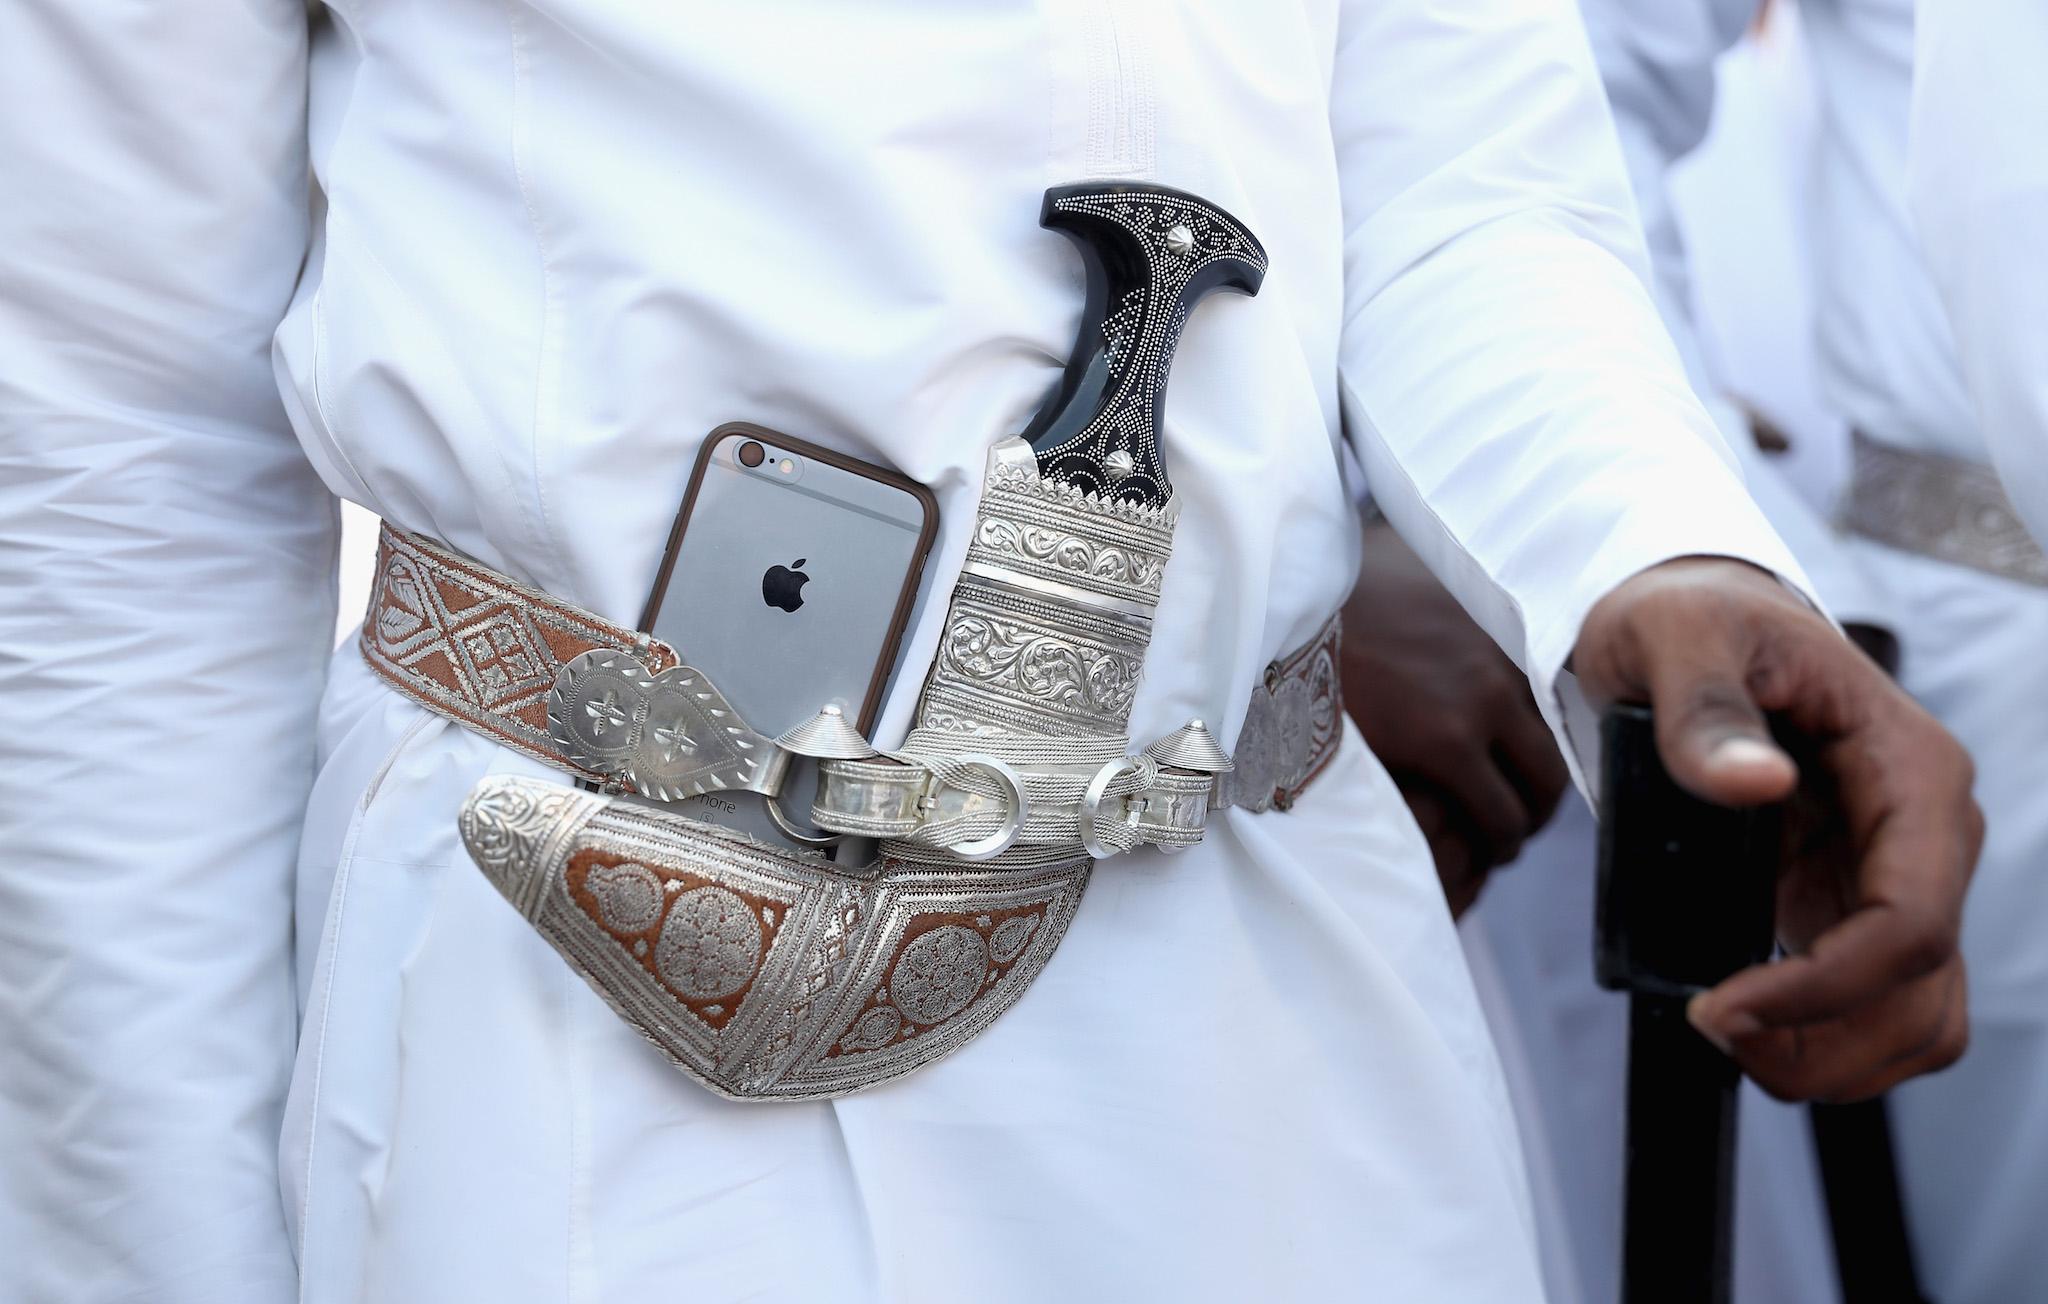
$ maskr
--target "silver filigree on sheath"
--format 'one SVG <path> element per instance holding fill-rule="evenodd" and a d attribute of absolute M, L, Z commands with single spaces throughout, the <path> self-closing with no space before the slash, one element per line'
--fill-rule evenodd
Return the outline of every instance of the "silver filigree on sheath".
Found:
<path fill-rule="evenodd" d="M 466 846 L 512 903 L 617 1012 L 683 1070 L 717 1093 L 746 1101 L 836 1096 L 907 1072 L 962 1044 L 995 1018 L 1042 967 L 1078 902 L 1080 884 L 1069 866 L 1017 864 L 1001 869 L 886 864 L 875 870 L 848 870 L 657 809 L 615 801 L 523 776 L 494 776 L 477 785 L 459 821 Z"/>

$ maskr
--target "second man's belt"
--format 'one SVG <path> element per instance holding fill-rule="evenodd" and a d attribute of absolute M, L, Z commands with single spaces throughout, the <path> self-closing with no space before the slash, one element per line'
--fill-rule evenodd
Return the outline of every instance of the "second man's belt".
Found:
<path fill-rule="evenodd" d="M 668 800 L 723 787 L 773 794 L 789 753 L 817 757 L 823 773 L 812 823 L 833 832 L 892 839 L 953 851 L 1080 842 L 1099 858 L 1146 844 L 1175 850 L 1198 841 L 1210 808 L 1287 809 L 1334 755 L 1341 735 L 1342 706 L 1337 671 L 1339 626 L 1335 617 L 1308 643 L 1271 663 L 1252 693 L 1233 766 L 1198 721 L 1133 757 L 1088 756 L 1070 742 L 1038 764 L 998 761 L 959 749 L 880 752 L 830 713 L 775 741 L 755 732 L 669 646 L 519 583 L 428 538 L 385 525 L 360 645 L 374 671 L 414 701 L 543 762 L 609 788 Z M 708 731 L 676 719 L 676 694 L 689 694 L 692 718 L 723 721 Z M 690 751 L 673 746 L 687 731 Z"/>
<path fill-rule="evenodd" d="M 1992 468 L 1981 463 L 1883 444 L 1859 433 L 1854 436 L 1852 477 L 1843 512 L 1843 524 L 1850 532 L 1890 546 L 2025 584 L 2048 587 L 2048 557 L 2027 530 Z"/>

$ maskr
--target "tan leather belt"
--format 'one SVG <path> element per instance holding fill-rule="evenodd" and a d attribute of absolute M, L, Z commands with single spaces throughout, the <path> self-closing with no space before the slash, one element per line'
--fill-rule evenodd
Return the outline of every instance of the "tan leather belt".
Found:
<path fill-rule="evenodd" d="M 372 669 L 399 691 L 428 709 L 558 769 L 617 789 L 617 779 L 569 756 L 549 728 L 548 698 L 568 663 L 588 653 L 617 652 L 634 658 L 656 676 L 682 664 L 676 650 L 660 640 L 616 624 L 509 578 L 426 537 L 384 525 L 380 536 L 378 561 L 359 647 Z M 1341 741 L 1343 711 L 1337 663 L 1341 625 L 1334 616 L 1313 639 L 1270 664 L 1251 697 L 1232 770 L 1218 775 L 1207 805 L 1286 810 L 1326 767 Z"/>
<path fill-rule="evenodd" d="M 1854 436 L 1852 479 L 1841 522 L 1850 532 L 1899 549 L 2031 585 L 2048 587 L 2048 556 L 2028 532 L 1991 467 L 1976 462 L 1889 446 L 1857 432 Z"/>

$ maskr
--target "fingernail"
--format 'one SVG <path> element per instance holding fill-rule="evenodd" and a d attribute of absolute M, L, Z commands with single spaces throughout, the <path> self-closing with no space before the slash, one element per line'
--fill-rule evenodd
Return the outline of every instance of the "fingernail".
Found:
<path fill-rule="evenodd" d="M 1707 992 L 1692 997 L 1686 1008 L 1687 1019 L 1698 1032 L 1725 1055 L 1732 1053 L 1731 1044 L 1734 1039 L 1752 1035 L 1762 1030 L 1761 1022 L 1752 1014 L 1740 1009 L 1725 1011 L 1715 1009 Z"/>
<path fill-rule="evenodd" d="M 1726 738 L 1715 745 L 1709 757 L 1713 765 L 1734 767 L 1781 766 L 1786 762 L 1781 751 L 1755 738 L 1737 735 Z"/>
<path fill-rule="evenodd" d="M 1692 998 L 1687 1002 L 1686 1015 L 1689 1023 L 1705 1038 L 1724 1054 L 1728 1054 L 1730 1050 L 1729 1044 L 1711 1023 L 1707 1005 L 1707 996 L 1703 993 Z"/>

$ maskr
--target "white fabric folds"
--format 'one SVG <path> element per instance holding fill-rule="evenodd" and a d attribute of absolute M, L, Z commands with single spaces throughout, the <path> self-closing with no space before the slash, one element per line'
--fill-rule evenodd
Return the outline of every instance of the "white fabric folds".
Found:
<path fill-rule="evenodd" d="M 1513 1304 L 1539 1296 L 1524 1182 L 1498 1069 L 1423 845 L 1392 786 L 1354 737 L 1289 813 L 1231 810 L 1184 856 L 1119 856 L 1088 889 L 1053 967 L 973 1046 L 905 1079 L 843 1100 L 746 1109 L 691 1086 L 603 1006 L 469 863 L 451 817 L 480 777 L 542 770 L 389 692 L 350 648 L 328 665 L 333 492 L 615 622 L 639 612 L 702 434 L 738 415 L 900 470 L 940 500 L 932 574 L 949 579 L 965 558 L 986 449 L 1036 409 L 1073 341 L 1079 261 L 1035 220 L 1045 187 L 1081 176 L 1138 176 L 1204 194 L 1261 234 L 1274 269 L 1259 297 L 1208 304 L 1182 335 L 1165 436 L 1184 510 L 1130 733 L 1155 739 L 1199 715 L 1227 736 L 1269 661 L 1309 639 L 1352 582 L 1357 531 L 1336 448 L 1357 441 L 1387 514 L 1526 665 L 1562 728 L 1561 672 L 1585 609 L 1625 575 L 1679 553 L 1724 552 L 1796 576 L 1686 385 L 1636 273 L 1642 256 L 1606 110 L 1570 0 L 1337 0 L 1191 7 L 1136 0 L 993 0 L 973 5 L 435 3 L 275 0 L 13 0 L 0 21 L 0 538 L 10 596 L 0 607 L 0 1046 L 0 1298 L 212 1304 L 412 1300 L 550 1304 L 663 1291 L 702 1300 L 1394 1299 Z M 929 665 L 945 630 L 939 603 L 913 618 L 904 663 Z M 916 708 L 913 675 L 886 702 L 876 740 L 900 741 Z"/>

